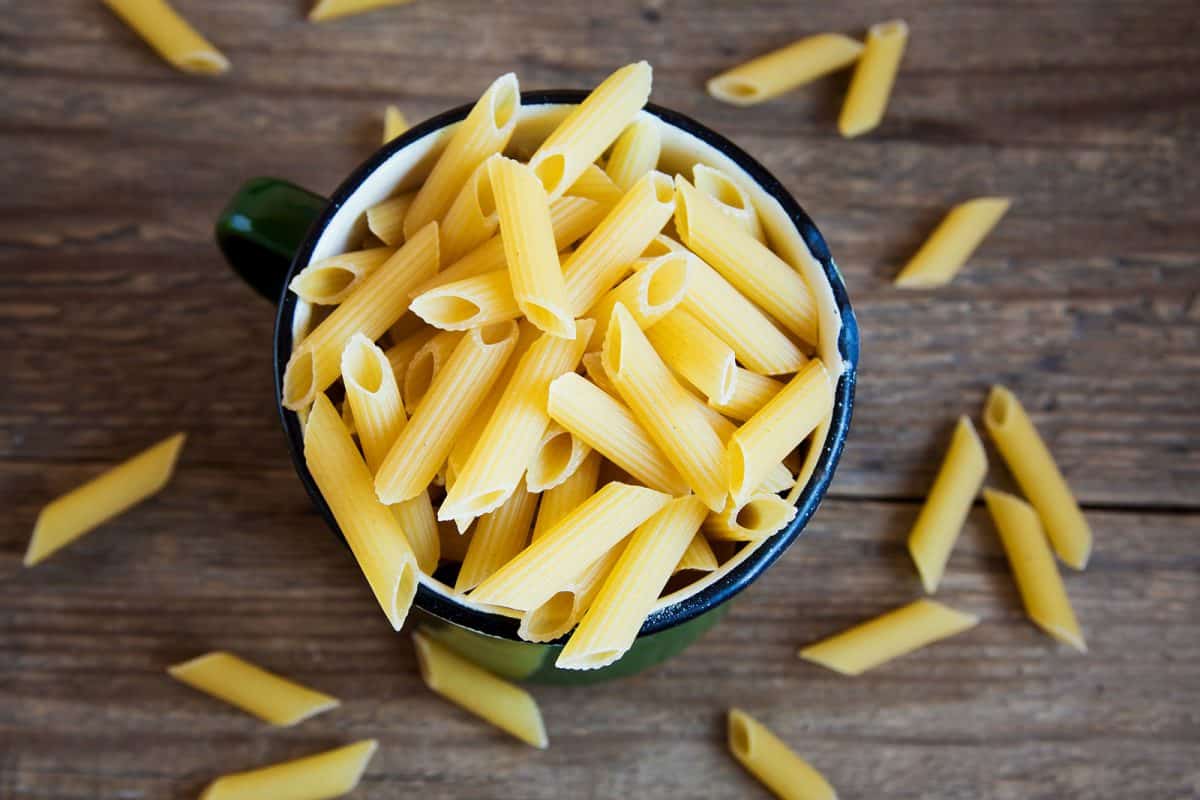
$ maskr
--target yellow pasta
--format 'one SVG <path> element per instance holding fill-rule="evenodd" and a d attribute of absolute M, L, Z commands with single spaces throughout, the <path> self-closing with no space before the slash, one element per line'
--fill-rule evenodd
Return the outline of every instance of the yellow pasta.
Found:
<path fill-rule="evenodd" d="M 309 14 L 309 21 L 320 22 L 363 13 L 386 7 L 404 5 L 413 1 L 411 0 L 318 0 Z"/>
<path fill-rule="evenodd" d="M 635 416 L 693 491 L 714 511 L 720 510 L 725 504 L 726 484 L 723 472 L 724 452 L 721 441 L 708 423 L 703 404 L 677 382 L 623 305 L 617 303 L 602 351 L 605 369 Z"/>
<path fill-rule="evenodd" d="M 747 420 L 783 389 L 784 384 L 776 380 L 739 367 L 736 371 L 736 376 L 733 381 L 733 394 L 727 402 L 722 403 L 709 400 L 709 405 L 724 415 L 736 420 L 743 421 Z"/>
<path fill-rule="evenodd" d="M 521 688 L 499 678 L 453 652 L 421 630 L 412 635 L 422 678 L 431 690 L 518 739 L 534 747 L 545 749 L 549 744 L 540 711 L 533 698 Z"/>
<path fill-rule="evenodd" d="M 833 384 L 822 362 L 813 359 L 776 395 L 730 437 L 727 447 L 727 485 L 735 501 L 744 501 L 769 475 L 772 470 L 815 429 L 828 414 L 833 404 Z"/>
<path fill-rule="evenodd" d="M 660 447 L 627 407 L 579 375 L 567 373 L 552 382 L 549 391 L 548 410 L 550 417 L 646 486 L 673 495 L 688 493 L 688 484 Z"/>
<path fill-rule="evenodd" d="M 984 489 L 984 499 L 998 532 L 1028 616 L 1041 628 L 1055 638 L 1081 652 L 1087 652 L 1087 646 L 1075 614 L 1068 598 L 1048 543 L 1036 513 L 1028 503 L 1007 493 Z"/>
<path fill-rule="evenodd" d="M 647 114 L 639 117 L 625 128 L 614 144 L 606 165 L 606 171 L 613 183 L 623 191 L 627 191 L 643 176 L 656 168 L 661 150 L 661 133 L 657 118 Z"/>
<path fill-rule="evenodd" d="M 852 65 L 858 58 L 862 50 L 862 43 L 844 35 L 826 33 L 807 37 L 785 47 L 756 58 L 712 78 L 707 84 L 708 93 L 716 99 L 736 105 L 747 106 L 766 101 L 820 77 Z"/>
<path fill-rule="evenodd" d="M 558 197 L 611 145 L 647 102 L 652 84 L 652 71 L 649 64 L 644 61 L 622 67 L 597 86 L 580 105 L 574 108 L 544 140 L 530 159 L 530 166 L 541 181 L 548 195 L 553 199 Z"/>
<path fill-rule="evenodd" d="M 647 329 L 677 308 L 687 292 L 689 260 L 684 253 L 667 253 L 644 262 L 636 272 L 603 296 L 592 309 L 591 313 L 598 323 L 591 343 L 597 348 L 606 335 L 613 308 L 618 302 L 623 304 L 641 328 Z"/>
<path fill-rule="evenodd" d="M 674 197 L 670 178 L 659 172 L 651 172 L 644 176 L 621 199 L 562 265 L 568 298 L 576 315 L 583 315 L 630 270 L 633 262 L 659 232 L 674 211 Z"/>
<path fill-rule="evenodd" d="M 377 497 L 372 484 L 371 474 L 329 400 L 323 393 L 317 396 L 304 432 L 304 455 L 307 466 L 339 526 L 375 596 L 392 626 L 397 630 L 402 626 L 417 589 L 417 566 L 414 554 L 401 527 L 391 512 Z"/>
<path fill-rule="evenodd" d="M 562 669 L 597 669 L 617 661 L 632 645 L 643 623 L 683 554 L 688 548 L 708 510 L 696 496 L 691 495 L 671 501 L 635 531 L 592 604 L 556 660 L 556 666 Z"/>
<path fill-rule="evenodd" d="M 289 289 L 301 298 L 311 303 L 323 305 L 335 305 L 343 301 L 367 275 L 387 261 L 396 252 L 394 247 L 378 247 L 342 254 L 311 263 L 297 274 L 289 284 Z"/>
<path fill-rule="evenodd" d="M 738 503 L 731 499 L 727 501 L 726 507 L 718 513 L 711 514 L 704 522 L 704 531 L 711 540 L 759 542 L 775 534 L 792 521 L 796 514 L 796 508 L 778 495 L 767 492 L 753 493 L 744 503 Z"/>
<path fill-rule="evenodd" d="M 598 595 L 606 579 L 623 554 L 627 541 L 622 541 L 610 549 L 586 568 L 582 573 L 540 605 L 527 611 L 522 617 L 517 636 L 527 641 L 548 642 L 559 638 L 574 628 Z"/>
<path fill-rule="evenodd" d="M 973 627 L 979 622 L 976 616 L 960 612 L 928 599 L 921 599 L 900 608 L 893 610 L 801 650 L 799 657 L 845 675 L 858 675 L 881 664 Z"/>
<path fill-rule="evenodd" d="M 581 361 L 587 376 L 595 385 L 606 393 L 614 397 L 619 397 L 619 392 L 608 376 L 604 369 L 602 356 L 599 350 L 585 354 Z M 602 343 L 602 339 L 594 333 L 593 340 L 598 340 Z"/>
<path fill-rule="evenodd" d="M 39 513 L 23 562 L 26 567 L 34 566 L 61 548 L 71 543 L 101 524 L 121 514 L 160 491 L 172 477 L 177 459 L 186 438 L 186 434 L 178 433 L 160 442 L 50 502 Z"/>
<path fill-rule="evenodd" d="M 583 172 L 567 189 L 562 197 L 550 203 L 552 210 L 565 199 L 570 197 L 590 200 L 601 205 L 606 209 L 611 209 L 621 198 L 627 189 L 618 186 L 608 174 L 596 164 L 591 164 Z M 565 242 L 568 244 L 581 237 L 577 236 Z"/>
<path fill-rule="evenodd" d="M 398 341 L 391 347 L 386 350 L 385 354 L 391 366 L 397 383 L 402 384 L 405 374 L 412 359 L 427 343 L 439 333 L 436 329 L 424 327 L 422 329 Z"/>
<path fill-rule="evenodd" d="M 484 243 L 497 232 L 499 221 L 489 162 L 502 157 L 497 153 L 479 166 L 471 175 L 456 196 L 440 223 L 440 244 L 442 259 L 448 263 L 453 263 L 472 250 Z"/>
<path fill-rule="evenodd" d="M 412 356 L 405 370 L 402 384 L 405 409 L 415 409 L 464 336 L 463 332 L 447 331 L 438 334 L 427 340 Z"/>
<path fill-rule="evenodd" d="M 722 171 L 703 164 L 696 164 L 693 168 L 693 182 L 696 189 L 708 196 L 717 209 L 758 241 L 766 243 L 765 234 L 750 196 L 741 186 Z"/>
<path fill-rule="evenodd" d="M 410 126 L 405 116 L 397 106 L 393 105 L 388 105 L 385 110 L 384 119 L 384 127 L 382 140 L 384 144 L 388 143 L 408 130 Z"/>
<path fill-rule="evenodd" d="M 986 475 L 987 461 L 983 446 L 969 418 L 964 416 L 959 419 L 950 444 L 936 478 L 908 537 L 908 549 L 919 572 L 925 591 L 931 594 L 936 591 L 951 551 Z"/>
<path fill-rule="evenodd" d="M 377 339 L 408 310 L 410 288 L 435 273 L 439 262 L 436 224 L 431 224 L 408 240 L 396 253 L 359 283 L 358 288 L 309 334 L 292 355 L 285 370 L 283 385 L 283 405 L 290 410 L 299 410 L 311 404 L 316 394 L 325 390 L 339 375 L 341 354 L 347 341 L 356 333 L 362 333 L 370 339 Z"/>
<path fill-rule="evenodd" d="M 838 122 L 839 131 L 843 137 L 852 138 L 874 129 L 881 120 L 888 102 L 908 37 L 908 25 L 900 19 L 873 25 L 869 28 L 864 47 L 850 83 Z"/>
<path fill-rule="evenodd" d="M 380 499 L 387 503 L 396 503 L 416 496 L 427 487 L 445 461 L 455 438 L 493 386 L 516 342 L 518 328 L 512 321 L 472 330 L 462 338 L 444 368 L 440 371 L 386 457 L 375 477 L 375 488 Z"/>
<path fill-rule="evenodd" d="M 547 490 L 542 494 L 531 538 L 535 542 L 556 524 L 568 513 L 580 505 L 596 491 L 599 475 L 601 456 L 596 451 L 590 451 L 576 470 L 571 473 L 563 482 Z"/>
<path fill-rule="evenodd" d="M 575 335 L 575 324 L 568 302 L 562 267 L 559 262 L 548 200 L 540 182 L 529 168 L 510 159 L 501 157 L 488 161 L 513 296 L 522 312 L 538 329 L 562 338 L 572 339 Z"/>
<path fill-rule="evenodd" d="M 756 493 L 775 493 L 793 488 L 794 481 L 791 473 L 784 463 L 776 463 L 770 469 L 760 485 L 755 489 Z M 710 426 L 721 441 L 725 448 L 739 427 L 712 408 L 699 403 L 698 408 L 705 416 Z"/>
<path fill-rule="evenodd" d="M 215 651 L 167 668 L 168 675 L 191 687 L 230 704 L 272 725 L 290 726 L 340 705 L 336 698 L 311 689 L 263 669 L 230 653 Z"/>
<path fill-rule="evenodd" d="M 590 446 L 557 423 L 552 422 L 546 429 L 528 466 L 526 478 L 530 492 L 539 493 L 545 492 L 557 486 L 566 480 L 576 471 L 591 452 Z"/>
<path fill-rule="evenodd" d="M 738 762 L 781 800 L 836 800 L 836 792 L 823 775 L 796 754 L 767 728 L 740 709 L 732 708 L 728 716 L 728 748 Z"/>
<path fill-rule="evenodd" d="M 521 481 L 505 502 L 492 512 L 480 516 L 475 526 L 473 538 L 467 550 L 454 587 L 457 592 L 467 592 L 489 577 L 521 551 L 528 541 L 538 499 L 537 495 L 530 493 Z"/>
<path fill-rule="evenodd" d="M 400 245 L 404 241 L 403 222 L 415 197 L 415 193 L 409 192 L 390 199 L 369 208 L 366 213 L 367 225 L 369 231 L 387 245 L 395 247 Z"/>
<path fill-rule="evenodd" d="M 226 57 L 202 36 L 167 3 L 163 0 L 104 0 L 105 4 L 131 28 L 166 61 L 179 70 L 195 74 L 214 75 L 226 72 L 231 66 Z"/>
<path fill-rule="evenodd" d="M 576 340 L 568 340 L 544 333 L 522 357 L 488 422 L 437 513 L 442 520 L 485 513 L 497 507 L 514 490 L 525 471 L 550 420 L 547 410 L 547 394 L 550 383 L 561 374 L 573 371 L 578 364 L 593 327 L 591 320 L 579 320 Z"/>
<path fill-rule="evenodd" d="M 553 596 L 670 500 L 669 496 L 645 487 L 613 482 L 606 485 L 590 498 L 560 520 L 555 526 L 476 588 L 472 596 L 475 601 L 520 610 L 535 608 Z"/>
<path fill-rule="evenodd" d="M 1077 570 L 1085 569 L 1092 547 L 1092 532 L 1056 462 L 1017 398 L 1005 387 L 996 385 L 991 389 L 984 411 L 985 426 L 1025 496 L 1037 511 L 1054 550 L 1065 564 Z"/>
<path fill-rule="evenodd" d="M 687 311 L 676 308 L 646 330 L 646 336 L 666 364 L 677 374 L 707 397 L 711 404 L 729 402 L 733 397 L 736 386 L 737 370 L 734 351 Z"/>
<path fill-rule="evenodd" d="M 698 533 L 694 537 L 674 568 L 674 573 L 689 571 L 711 572 L 716 570 L 719 565 L 712 547 L 702 533 Z"/>
<path fill-rule="evenodd" d="M 410 236 L 431 221 L 442 219 L 468 179 L 487 158 L 502 151 L 507 145 L 514 131 L 520 107 L 519 82 L 513 73 L 506 73 L 488 87 L 463 121 L 456 127 L 450 140 L 415 197 L 404 223 L 405 236 Z M 445 263 L 451 263 L 451 259 L 445 257 Z"/>
<path fill-rule="evenodd" d="M 902 288 L 934 288 L 949 283 L 1009 209 L 1011 200 L 1001 197 L 981 197 L 959 204 L 951 210 L 895 279 L 894 284 Z"/>
<path fill-rule="evenodd" d="M 456 281 L 435 287 L 413 298 L 412 310 L 431 325 L 448 330 L 462 330 L 518 318 L 523 315 L 513 291 L 513 287 L 508 270 L 501 269 L 493 272 Z"/>
<path fill-rule="evenodd" d="M 712 200 L 681 177 L 676 180 L 675 226 L 685 245 L 709 264 L 735 287 L 774 318 L 787 330 L 809 344 L 817 344 L 817 307 L 811 291 L 801 274 L 720 210 Z"/>
<path fill-rule="evenodd" d="M 368 764 L 378 747 L 376 740 L 363 740 L 353 744 L 305 757 L 249 771 L 229 774 L 219 778 L 207 787 L 200 800 L 311 800 L 331 800 L 353 791 L 357 786 Z"/>

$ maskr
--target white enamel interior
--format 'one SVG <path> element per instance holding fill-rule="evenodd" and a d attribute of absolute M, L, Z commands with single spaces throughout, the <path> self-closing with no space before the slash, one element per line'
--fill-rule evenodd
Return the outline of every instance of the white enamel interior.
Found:
<path fill-rule="evenodd" d="M 835 379 L 844 369 L 837 345 L 841 324 L 840 314 L 823 271 L 778 201 L 763 189 L 728 156 L 695 136 L 654 117 L 662 129 L 662 153 L 658 169 L 670 175 L 682 174 L 690 179 L 693 164 L 702 163 L 721 170 L 743 187 L 753 201 L 770 245 L 782 258 L 800 271 L 814 292 L 820 315 L 818 353 Z M 423 136 L 398 152 L 367 177 L 329 222 L 312 251 L 311 262 L 359 248 L 366 232 L 365 211 L 397 193 L 419 187 L 458 123 Z M 507 153 L 525 160 L 571 107 L 564 105 L 523 106 L 519 113 L 517 130 Z M 748 544 L 715 571 L 681 589 L 660 599 L 653 611 L 684 600 L 722 578 L 732 568 L 746 560 L 762 542 Z M 482 608 L 437 579 L 421 574 L 420 579 L 425 586 L 456 603 L 475 610 L 496 613 L 496 607 Z M 828 430 L 828 424 L 820 426 L 802 474 L 810 474 Z M 804 487 L 798 485 L 789 497 L 792 502 Z"/>

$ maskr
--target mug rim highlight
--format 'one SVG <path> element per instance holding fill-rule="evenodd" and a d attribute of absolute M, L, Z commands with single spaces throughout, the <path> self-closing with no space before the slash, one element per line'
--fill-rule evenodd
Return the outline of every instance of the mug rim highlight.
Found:
<path fill-rule="evenodd" d="M 791 523 L 758 547 L 754 553 L 709 586 L 649 615 L 638 635 L 642 637 L 683 624 L 724 603 L 749 586 L 799 538 L 826 493 L 844 447 L 852 416 L 859 352 L 859 332 L 844 281 L 818 228 L 788 190 L 763 166 L 729 139 L 683 114 L 651 103 L 645 106 L 645 111 L 693 136 L 729 157 L 781 206 L 826 277 L 842 320 L 837 345 L 844 365 L 835 390 L 835 401 L 830 427 L 814 471 L 796 501 L 797 514 Z M 275 398 L 293 464 L 313 503 L 333 532 L 343 539 L 340 529 L 304 462 L 302 432 L 298 416 L 281 405 L 283 372 L 291 355 L 292 319 L 299 298 L 286 288 L 298 269 L 310 261 L 314 248 L 340 208 L 379 167 L 410 144 L 467 116 L 472 102 L 451 109 L 422 122 L 386 144 L 356 168 L 330 196 L 329 203 L 310 228 L 290 264 L 277 305 L 274 335 Z M 413 606 L 445 621 L 482 634 L 529 644 L 517 635 L 519 620 L 472 609 L 440 594 L 421 583 Z M 589 94 L 583 90 L 549 90 L 521 93 L 522 106 L 578 104 Z"/>

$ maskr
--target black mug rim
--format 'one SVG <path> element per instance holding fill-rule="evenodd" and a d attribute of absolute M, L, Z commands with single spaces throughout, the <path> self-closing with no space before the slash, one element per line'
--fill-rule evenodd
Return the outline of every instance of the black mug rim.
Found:
<path fill-rule="evenodd" d="M 837 383 L 830 427 L 814 470 L 796 502 L 797 514 L 789 525 L 766 541 L 748 558 L 708 586 L 686 598 L 650 614 L 638 634 L 643 637 L 687 622 L 721 605 L 750 585 L 800 536 L 825 495 L 841 455 L 848 434 L 853 407 L 859 351 L 859 331 L 843 279 L 817 226 L 782 184 L 757 161 L 731 141 L 688 116 L 652 103 L 644 110 L 705 142 L 731 159 L 780 204 L 825 274 L 842 320 L 837 346 L 845 367 Z M 315 246 L 338 211 L 364 181 L 396 153 L 430 133 L 464 119 L 474 104 L 464 104 L 428 119 L 383 146 L 351 173 L 331 196 L 328 206 L 312 225 L 290 265 L 277 306 L 274 340 L 275 396 L 293 464 L 312 501 L 328 525 L 344 541 L 341 531 L 306 465 L 303 454 L 303 435 L 298 415 L 281 405 L 283 374 L 292 350 L 292 319 L 298 298 L 286 288 L 297 270 L 310 261 Z M 519 620 L 468 608 L 420 584 L 413 606 L 445 621 L 483 634 L 529 644 L 517 635 Z M 551 90 L 521 93 L 522 106 L 576 104 L 582 102 L 589 93 L 581 90 Z"/>

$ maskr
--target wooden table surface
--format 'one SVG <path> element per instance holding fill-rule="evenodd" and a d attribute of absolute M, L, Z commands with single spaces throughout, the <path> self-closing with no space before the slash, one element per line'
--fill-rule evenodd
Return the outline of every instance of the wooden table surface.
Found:
<path fill-rule="evenodd" d="M 179 0 L 177 5 L 230 56 L 235 70 L 218 80 L 174 73 L 99 4 L 1 1 L 0 27 L 0 497 L 8 514 L 0 532 L 0 798 L 193 798 L 213 776 L 371 736 L 382 744 L 355 798 L 756 798 L 768 795 L 725 754 L 723 712 L 735 704 L 760 717 L 828 776 L 844 797 L 1113 798 L 1200 796 L 1200 173 L 1200 14 L 1193 0 L 1174 2 L 677 2 L 538 3 L 432 0 L 318 27 L 303 20 L 308 0 Z M 242 178 L 273 173 L 326 192 L 377 146 L 384 103 L 395 102 L 415 121 L 474 98 L 495 75 L 515 69 L 526 88 L 589 87 L 618 65 L 644 57 L 655 65 L 654 99 L 728 134 L 779 176 L 820 225 L 847 279 L 863 331 L 863 359 L 852 435 L 832 490 L 803 539 L 738 601 L 726 621 L 682 657 L 637 678 L 585 690 L 535 687 L 552 740 L 546 753 L 519 745 L 424 690 L 407 637 L 392 634 L 347 553 L 312 510 L 288 460 L 276 417 L 271 375 L 272 309 L 228 272 L 210 238 L 213 218 Z M 1026 403 L 1081 499 L 1097 538 L 1089 570 L 1064 576 L 1092 650 L 1081 656 L 1053 642 L 1026 621 L 987 515 L 977 506 L 953 555 L 939 598 L 983 616 L 976 630 L 852 680 L 797 660 L 797 647 L 921 594 L 903 543 L 958 414 L 977 415 L 989 384 L 1006 382 Z M 850 31 L 896 15 L 910 21 L 912 40 L 884 126 L 853 143 L 838 138 L 834 123 L 847 78 L 834 77 L 754 109 L 722 106 L 703 93 L 703 81 L 720 69 L 814 31 Z M 176 480 L 161 496 L 28 571 L 20 563 L 39 506 L 102 468 L 179 428 L 191 434 Z M 343 698 L 343 708 L 290 729 L 274 730 L 168 680 L 165 664 L 224 647 Z M 923 294 L 894 290 L 889 279 L 950 204 L 980 194 L 1012 195 L 1014 208 L 952 287 Z M 993 458 L 992 485 L 1010 481 Z"/>

